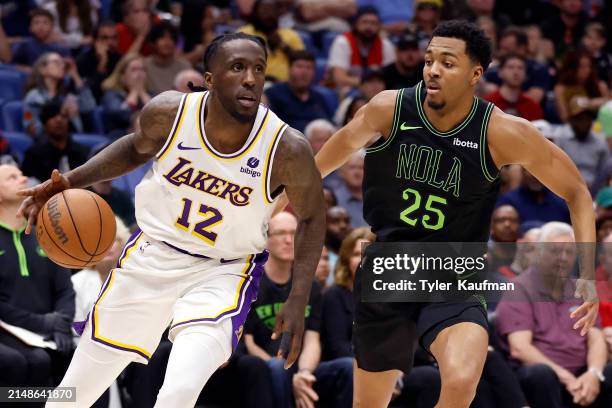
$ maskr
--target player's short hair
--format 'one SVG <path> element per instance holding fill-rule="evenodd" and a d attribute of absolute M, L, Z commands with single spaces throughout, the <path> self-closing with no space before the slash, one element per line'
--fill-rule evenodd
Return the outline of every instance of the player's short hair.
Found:
<path fill-rule="evenodd" d="M 475 62 L 479 63 L 485 71 L 491 62 L 491 42 L 485 34 L 483 30 L 479 28 L 476 24 L 463 20 L 449 20 L 439 24 L 432 34 L 432 38 L 437 37 L 456 38 L 464 41 L 467 55 Z"/>
<path fill-rule="evenodd" d="M 513 59 L 518 59 L 522 61 L 526 68 L 526 58 L 519 54 L 515 53 L 507 53 L 509 54 L 502 55 L 499 59 L 499 67 L 500 69 L 504 67 L 507 62 Z"/>
<path fill-rule="evenodd" d="M 215 38 L 207 47 L 204 53 L 203 62 L 204 70 L 209 72 L 211 63 L 219 48 L 223 44 L 235 40 L 245 39 L 253 42 L 260 46 L 264 52 L 266 60 L 268 55 L 265 41 L 261 37 L 240 32 L 235 32 L 233 33 L 223 34 Z"/>

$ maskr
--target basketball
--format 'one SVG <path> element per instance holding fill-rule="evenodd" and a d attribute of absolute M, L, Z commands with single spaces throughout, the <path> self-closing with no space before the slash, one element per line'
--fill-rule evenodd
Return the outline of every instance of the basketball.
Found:
<path fill-rule="evenodd" d="M 109 205 L 98 195 L 90 191 L 82 189 L 69 189 L 56 194 L 48 200 L 38 214 L 36 230 L 36 236 L 39 244 L 53 262 L 64 267 L 77 269 L 91 266 L 100 261 L 111 247 L 115 238 L 116 229 L 115 216 Z"/>

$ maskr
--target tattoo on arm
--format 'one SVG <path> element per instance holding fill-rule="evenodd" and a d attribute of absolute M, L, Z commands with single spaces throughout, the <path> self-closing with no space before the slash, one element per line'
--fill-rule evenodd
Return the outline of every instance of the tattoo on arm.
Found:
<path fill-rule="evenodd" d="M 325 230 L 325 206 L 323 196 L 321 176 L 315 165 L 313 156 L 308 142 L 302 134 L 296 130 L 288 128 L 279 143 L 272 171 L 271 185 L 275 187 L 283 184 L 290 202 L 298 218 L 298 227 L 295 237 L 295 258 L 293 266 L 292 294 L 301 297 L 307 302 L 312 284 L 315 270 L 319 260 L 323 245 Z"/>
<path fill-rule="evenodd" d="M 159 95 L 149 102 L 143 109 L 139 118 L 140 126 L 135 132 L 118 139 L 81 166 L 65 174 L 73 188 L 79 188 L 88 186 L 96 182 L 113 179 L 129 172 L 150 160 L 163 146 L 171 130 L 179 105 L 182 94 L 170 90 Z"/>

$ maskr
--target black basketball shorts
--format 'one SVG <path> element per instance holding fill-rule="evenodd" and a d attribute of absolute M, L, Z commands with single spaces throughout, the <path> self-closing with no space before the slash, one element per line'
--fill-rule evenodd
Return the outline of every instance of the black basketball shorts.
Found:
<path fill-rule="evenodd" d="M 462 322 L 470 322 L 478 324 L 488 331 L 487 313 L 484 306 L 476 297 L 460 302 L 413 303 L 381 302 L 361 302 L 361 266 L 356 274 L 354 289 L 355 312 L 353 328 L 353 345 L 358 367 L 367 371 L 377 372 L 395 369 L 408 373 L 412 368 L 415 350 L 418 343 L 428 352 L 432 343 L 443 329 Z"/>

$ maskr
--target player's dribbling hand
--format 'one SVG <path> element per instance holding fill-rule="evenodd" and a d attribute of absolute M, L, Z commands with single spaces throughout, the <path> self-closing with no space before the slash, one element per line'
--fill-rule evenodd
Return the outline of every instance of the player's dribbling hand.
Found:
<path fill-rule="evenodd" d="M 574 324 L 573 328 L 577 330 L 581 328 L 580 335 L 584 337 L 595 323 L 598 315 L 599 307 L 599 303 L 595 286 L 594 281 L 585 279 L 578 279 L 576 285 L 575 298 L 581 298 L 585 301 L 579 307 L 570 314 L 571 319 L 581 315 L 582 317 Z"/>
<path fill-rule="evenodd" d="M 44 205 L 51 197 L 57 193 L 70 188 L 70 184 L 67 178 L 56 169 L 52 173 L 50 179 L 31 188 L 19 191 L 18 195 L 27 197 L 22 203 L 16 214 L 17 217 L 24 217 L 27 219 L 26 234 L 30 233 L 33 226 L 40 211 Z"/>
<path fill-rule="evenodd" d="M 290 296 L 277 314 L 275 324 L 271 338 L 275 340 L 288 335 L 290 338 L 290 345 L 289 350 L 286 349 L 286 345 L 282 342 L 276 357 L 283 358 L 288 351 L 284 367 L 286 370 L 293 365 L 297 359 L 301 351 L 304 328 L 304 321 L 306 301 L 295 299 Z"/>

